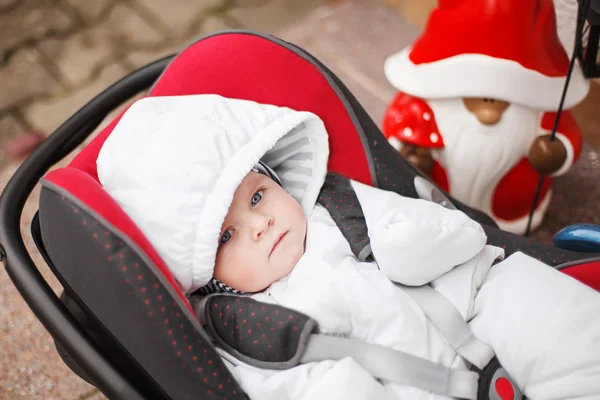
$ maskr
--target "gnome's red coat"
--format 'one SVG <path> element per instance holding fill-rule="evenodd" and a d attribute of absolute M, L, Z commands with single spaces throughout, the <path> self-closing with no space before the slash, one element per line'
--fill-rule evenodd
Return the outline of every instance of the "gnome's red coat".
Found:
<path fill-rule="evenodd" d="M 438 132 L 434 114 L 424 100 L 400 92 L 386 112 L 383 125 L 385 137 L 392 143 L 397 141 L 444 151 L 443 132 Z M 523 158 L 507 172 L 497 185 L 494 190 L 490 207 L 494 218 L 508 221 L 512 221 L 528 216 L 532 205 L 539 180 L 540 174 L 536 172 L 528 161 L 527 154 L 523 154 Z M 570 111 L 563 111 L 556 131 L 566 137 L 572 148 L 573 159 L 565 161 L 571 164 L 577 160 L 581 151 L 582 144 L 581 133 Z M 435 159 L 431 178 L 443 189 L 452 195 L 452 188 L 449 182 L 445 167 Z M 556 117 L 556 112 L 544 112 L 540 122 L 540 134 L 551 133 Z M 538 203 L 541 204 L 551 187 L 552 177 L 545 177 L 543 183 Z M 432 131 L 441 137 L 434 142 L 430 140 L 429 134 L 422 133 Z"/>

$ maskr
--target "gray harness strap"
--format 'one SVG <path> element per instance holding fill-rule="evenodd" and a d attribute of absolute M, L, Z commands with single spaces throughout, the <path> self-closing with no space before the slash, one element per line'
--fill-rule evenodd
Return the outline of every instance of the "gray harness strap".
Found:
<path fill-rule="evenodd" d="M 312 334 L 300 362 L 305 363 L 330 359 L 338 360 L 347 357 L 351 357 L 368 372 L 375 377 L 405 385 L 419 388 L 443 395 L 457 398 L 477 400 L 479 374 L 475 372 L 467 370 L 452 369 L 412 355 L 386 347 L 372 344 L 355 339 Z"/>
<path fill-rule="evenodd" d="M 363 211 L 359 201 L 348 179 L 336 173 L 329 172 L 319 194 L 317 202 L 327 209 L 332 219 L 335 221 L 341 232 L 348 242 L 354 255 L 361 261 L 373 261 L 370 243 Z"/>
<path fill-rule="evenodd" d="M 485 368 L 494 357 L 494 352 L 490 347 L 477 339 L 472 333 L 462 316 L 450 301 L 430 286 L 427 285 L 419 287 L 415 287 L 401 286 L 404 292 L 410 295 L 423 311 L 432 324 L 437 328 L 456 352 L 472 364 L 481 369 Z"/>

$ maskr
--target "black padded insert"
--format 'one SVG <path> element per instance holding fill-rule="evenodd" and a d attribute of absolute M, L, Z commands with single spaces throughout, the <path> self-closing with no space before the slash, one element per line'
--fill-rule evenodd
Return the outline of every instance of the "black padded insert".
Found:
<path fill-rule="evenodd" d="M 217 294 L 207 297 L 200 312 L 206 320 L 207 328 L 219 345 L 237 358 L 245 362 L 258 367 L 273 369 L 286 369 L 295 366 L 299 361 L 303 353 L 311 333 L 316 331 L 317 324 L 314 320 L 304 314 L 278 305 L 263 303 L 246 296 L 227 294 Z"/>
<path fill-rule="evenodd" d="M 186 309 L 181 300 L 165 278 L 138 248 L 126 238 L 121 237 L 116 229 L 105 224 L 104 220 L 61 189 L 45 181 L 40 198 L 40 227 L 47 253 L 61 279 L 77 296 L 80 308 L 104 327 L 102 340 L 113 340 L 110 346 L 115 352 L 111 359 L 123 359 L 130 368 L 134 367 L 152 383 L 152 387 L 157 388 L 152 398 L 191 399 L 197 398 L 216 399 L 247 399 L 245 394 L 231 375 L 192 312 Z"/>

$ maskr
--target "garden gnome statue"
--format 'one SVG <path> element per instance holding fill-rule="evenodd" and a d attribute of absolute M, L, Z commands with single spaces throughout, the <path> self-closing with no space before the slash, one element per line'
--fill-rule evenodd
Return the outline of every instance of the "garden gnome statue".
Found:
<path fill-rule="evenodd" d="M 518 233 L 525 232 L 540 174 L 545 176 L 532 223 L 532 229 L 540 224 L 550 202 L 552 177 L 564 174 L 576 160 L 581 150 L 581 135 L 576 123 L 568 110 L 562 113 L 554 141 L 550 138 L 570 61 L 557 36 L 555 17 L 552 0 L 440 0 L 437 8 L 432 11 L 423 34 L 415 43 L 386 59 L 385 74 L 390 83 L 400 91 L 387 109 L 383 125 L 384 135 L 407 159 L 458 200 L 491 216 L 502 229 Z M 574 106 L 586 96 L 589 86 L 579 67 L 575 65 L 564 104 L 565 109 Z"/>

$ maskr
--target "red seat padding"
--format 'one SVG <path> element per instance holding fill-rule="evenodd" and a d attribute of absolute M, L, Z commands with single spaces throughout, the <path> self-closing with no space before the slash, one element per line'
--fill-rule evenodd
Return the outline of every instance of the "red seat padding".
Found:
<path fill-rule="evenodd" d="M 600 260 L 595 262 L 587 263 L 573 266 L 562 269 L 561 272 L 562 272 L 599 291 L 600 291 Z"/>
<path fill-rule="evenodd" d="M 365 152 L 361 140 L 348 109 L 326 79 L 313 64 L 290 50 L 262 37 L 243 33 L 228 33 L 203 39 L 193 44 L 176 57 L 150 91 L 150 96 L 165 96 L 199 94 L 218 94 L 224 97 L 251 100 L 261 103 L 287 107 L 300 111 L 311 111 L 322 119 L 329 134 L 330 150 L 329 169 L 364 183 L 373 184 Z M 71 167 L 81 169 L 97 180 L 96 161 L 100 148 L 118 121 L 119 116 L 101 132 L 71 163 Z"/>

